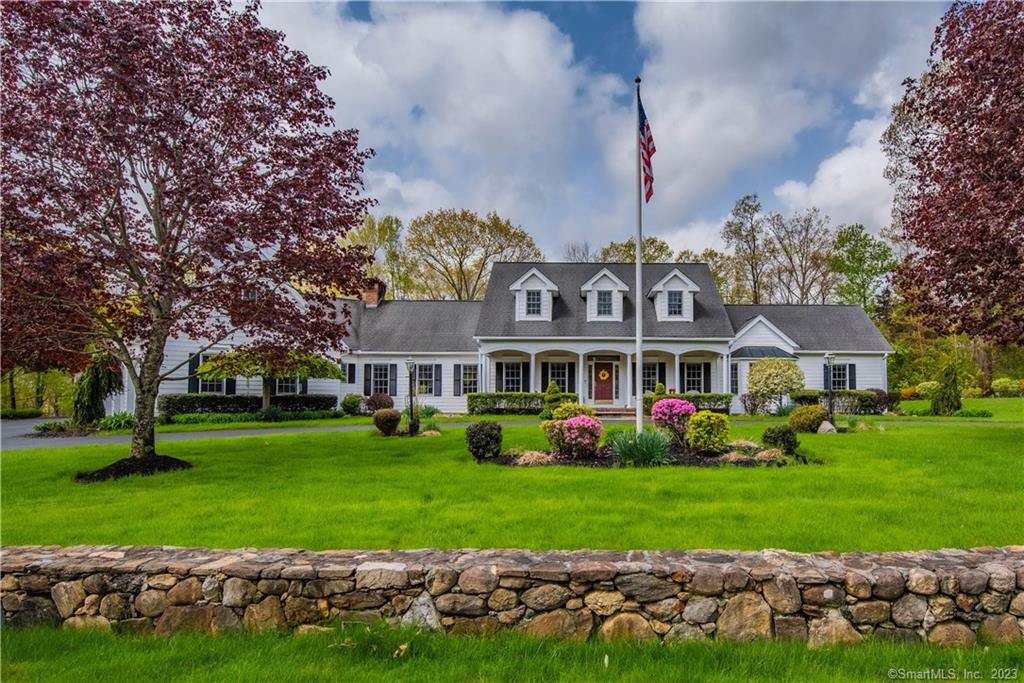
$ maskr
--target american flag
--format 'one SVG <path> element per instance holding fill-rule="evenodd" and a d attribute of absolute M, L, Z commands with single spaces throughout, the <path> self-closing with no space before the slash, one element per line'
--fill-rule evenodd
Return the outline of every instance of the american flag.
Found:
<path fill-rule="evenodd" d="M 656 151 L 651 129 L 640 98 L 638 86 L 639 127 L 638 131 L 643 181 L 645 193 L 645 201 L 649 202 L 653 194 L 653 184 L 654 180 L 652 162 L 652 158 Z"/>

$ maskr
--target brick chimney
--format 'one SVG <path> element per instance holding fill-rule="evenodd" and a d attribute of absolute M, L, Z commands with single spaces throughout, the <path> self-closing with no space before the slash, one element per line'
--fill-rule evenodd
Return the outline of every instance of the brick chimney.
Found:
<path fill-rule="evenodd" d="M 368 308 L 375 308 L 380 302 L 384 300 L 386 289 L 385 283 L 378 279 L 369 279 L 366 286 L 361 290 L 360 297 Z"/>

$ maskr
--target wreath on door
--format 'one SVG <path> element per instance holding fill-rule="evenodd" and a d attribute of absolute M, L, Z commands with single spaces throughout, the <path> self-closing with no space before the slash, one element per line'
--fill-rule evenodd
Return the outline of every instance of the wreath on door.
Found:
<path fill-rule="evenodd" d="M 598 379 L 602 381 L 606 381 L 610 378 L 610 374 L 608 370 L 604 369 L 598 372 Z"/>

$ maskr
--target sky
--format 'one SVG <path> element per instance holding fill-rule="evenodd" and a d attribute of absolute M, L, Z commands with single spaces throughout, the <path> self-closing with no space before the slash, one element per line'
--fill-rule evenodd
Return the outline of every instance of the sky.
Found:
<path fill-rule="evenodd" d="M 335 100 L 335 125 L 359 130 L 362 144 L 376 151 L 363 176 L 377 215 L 394 214 L 407 221 L 432 208 L 469 208 L 482 213 L 495 211 L 530 232 L 550 260 L 560 259 L 566 241 L 588 241 L 594 248 L 636 233 L 636 116 L 633 77 L 641 75 L 644 106 L 656 140 L 654 198 L 644 206 L 644 235 L 657 235 L 678 249 L 721 248 L 720 227 L 738 197 L 756 192 L 766 209 L 786 213 L 817 206 L 837 225 L 859 222 L 875 233 L 888 224 L 893 191 L 883 177 L 885 160 L 878 142 L 905 80 L 925 70 L 930 42 L 945 5 L 928 3 L 461 3 L 266 3 L 260 10 L 265 24 L 284 33 L 287 44 L 331 71 L 322 88 Z"/>

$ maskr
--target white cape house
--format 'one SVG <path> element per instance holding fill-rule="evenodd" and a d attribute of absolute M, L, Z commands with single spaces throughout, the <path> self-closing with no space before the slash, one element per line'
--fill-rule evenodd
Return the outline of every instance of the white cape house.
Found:
<path fill-rule="evenodd" d="M 412 385 L 420 403 L 433 405 L 446 412 L 465 412 L 467 393 L 543 391 L 551 380 L 592 406 L 632 407 L 634 368 L 634 314 L 638 305 L 644 307 L 643 390 L 650 393 L 659 382 L 672 392 L 727 392 L 734 395 L 733 410 L 739 410 L 738 397 L 746 392 L 748 367 L 765 356 L 792 359 L 803 369 L 808 389 L 823 389 L 829 372 L 833 389 L 887 388 L 886 357 L 892 349 L 860 306 L 842 305 L 724 305 L 707 264 L 644 264 L 642 290 L 635 291 L 632 263 L 499 263 L 494 266 L 485 299 L 477 302 L 385 300 L 382 287 L 365 292 L 360 300 L 339 300 L 338 306 L 349 306 L 352 321 L 347 347 L 338 351 L 347 380 L 278 379 L 275 393 L 388 394 L 402 407 Z M 163 382 L 160 393 L 231 393 L 259 395 L 261 388 L 259 378 L 203 381 L 195 377 Z M 231 348 L 230 340 L 197 356 L 203 342 L 179 338 L 168 343 L 165 367 L 184 362 L 192 369 L 205 358 Z M 130 392 L 110 398 L 108 410 L 131 410 L 132 398 Z M 835 354 L 831 371 L 825 361 L 825 353 Z M 414 364 L 412 378 L 406 370 L 409 360 Z"/>

